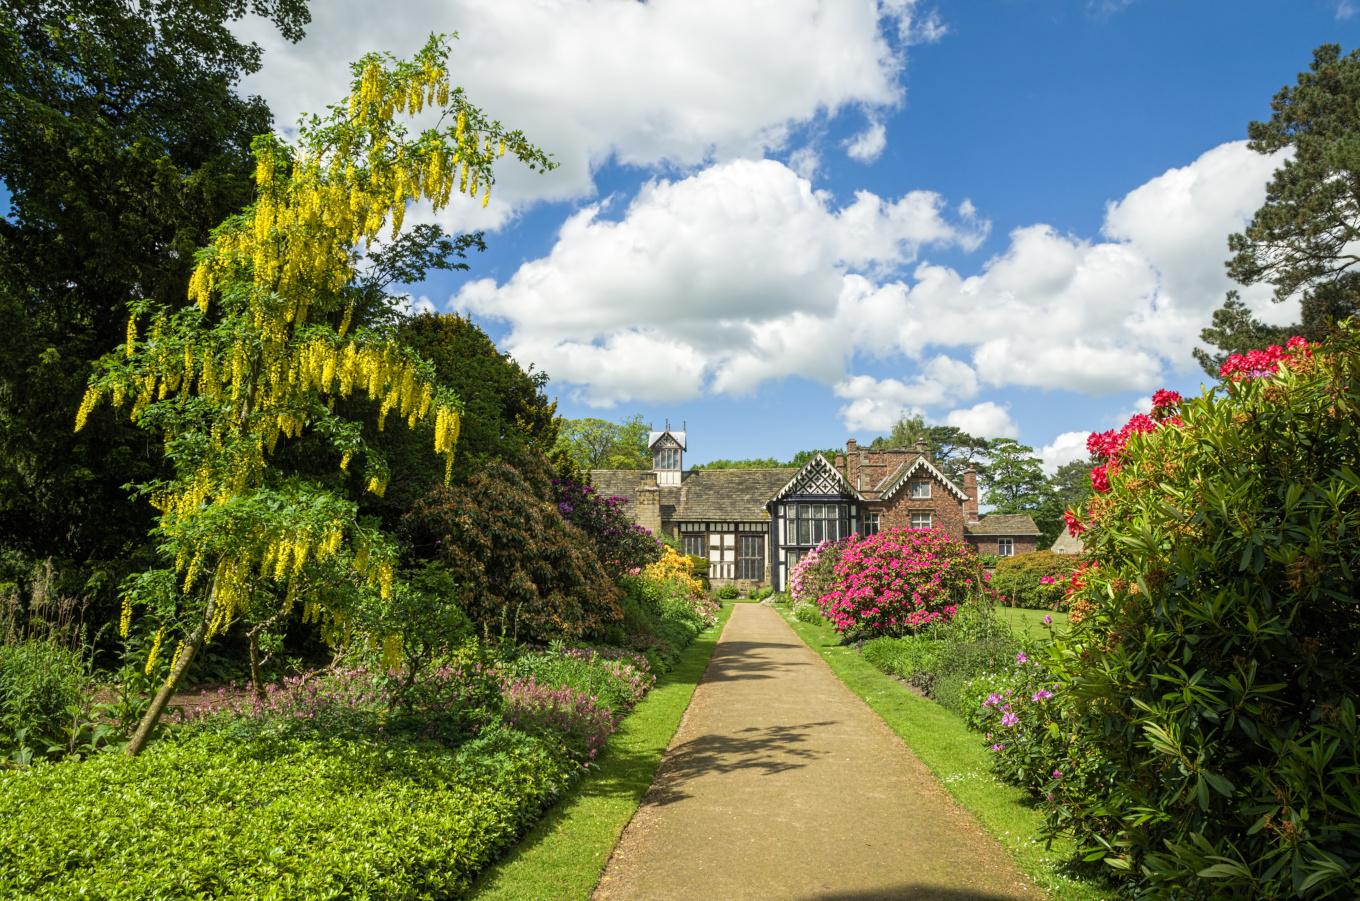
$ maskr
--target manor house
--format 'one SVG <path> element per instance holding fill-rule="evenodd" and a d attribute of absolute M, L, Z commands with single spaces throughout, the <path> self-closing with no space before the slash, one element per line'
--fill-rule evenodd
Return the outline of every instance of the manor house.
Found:
<path fill-rule="evenodd" d="M 782 591 L 799 558 L 824 540 L 894 528 L 940 528 L 984 554 L 1006 556 L 1034 551 L 1039 531 L 1029 515 L 979 514 L 976 472 L 967 469 L 960 487 L 931 461 L 926 444 L 883 450 L 861 449 L 853 439 L 829 461 L 819 453 L 801 468 L 708 470 L 684 471 L 687 432 L 667 429 L 649 434 L 653 470 L 593 470 L 590 477 L 601 496 L 623 496 L 634 520 L 650 531 L 679 539 L 686 553 L 706 556 L 710 562 L 709 576 L 714 585 L 735 584 L 744 589 L 771 585 Z"/>

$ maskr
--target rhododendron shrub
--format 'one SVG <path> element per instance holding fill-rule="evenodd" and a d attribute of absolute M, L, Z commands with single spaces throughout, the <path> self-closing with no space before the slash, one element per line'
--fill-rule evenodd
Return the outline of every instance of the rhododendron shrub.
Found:
<path fill-rule="evenodd" d="M 1360 882 L 1360 596 L 1356 534 L 1360 532 L 1360 331 L 1347 324 L 1321 349 L 1301 341 L 1227 361 L 1222 385 L 1196 399 L 1170 401 L 1119 432 L 1097 436 L 1109 485 L 1077 513 L 1092 562 L 1073 577 L 1071 631 L 1057 637 L 1045 666 L 1057 688 L 994 729 L 998 744 L 1021 744 L 1044 759 L 1023 779 L 1051 805 L 1047 833 L 1072 832 L 1084 852 L 1126 878 L 1133 897 L 1164 899 L 1353 897 Z"/>
<path fill-rule="evenodd" d="M 790 574 L 789 586 L 790 594 L 795 604 L 816 604 L 835 581 L 835 569 L 842 551 L 852 539 L 847 538 L 837 540 L 827 539 L 803 556 Z"/>
<path fill-rule="evenodd" d="M 894 528 L 869 537 L 852 536 L 845 541 L 835 568 L 835 580 L 817 602 L 838 633 L 865 638 L 908 635 L 927 625 L 948 621 L 962 605 L 982 596 L 982 569 L 978 557 L 969 546 L 938 529 L 912 530 Z"/>
<path fill-rule="evenodd" d="M 662 557 L 663 544 L 647 530 L 630 519 L 625 509 L 628 499 L 621 497 L 602 497 L 592 486 L 580 484 L 570 479 L 554 479 L 552 483 L 558 511 L 564 520 L 586 533 L 595 544 L 597 556 L 611 578 L 617 579 L 628 572 L 647 566 Z"/>

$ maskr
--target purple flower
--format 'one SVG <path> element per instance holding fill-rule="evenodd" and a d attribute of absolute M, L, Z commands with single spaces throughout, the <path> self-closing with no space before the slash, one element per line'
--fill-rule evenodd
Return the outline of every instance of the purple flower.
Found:
<path fill-rule="evenodd" d="M 1017 653 L 1016 660 L 1017 664 L 1024 664 L 1028 662 L 1027 655 L 1023 652 Z"/>
<path fill-rule="evenodd" d="M 1058 779 L 1062 778 L 1062 774 L 1060 770 L 1055 769 L 1052 774 L 1053 778 Z"/>
<path fill-rule="evenodd" d="M 1046 625 L 1051 625 L 1053 621 L 1051 615 L 1045 615 L 1043 622 Z"/>
<path fill-rule="evenodd" d="M 1001 725 L 1004 727 L 1010 727 L 1018 724 L 1019 720 L 1018 716 L 1012 712 L 1008 712 L 1002 716 Z"/>

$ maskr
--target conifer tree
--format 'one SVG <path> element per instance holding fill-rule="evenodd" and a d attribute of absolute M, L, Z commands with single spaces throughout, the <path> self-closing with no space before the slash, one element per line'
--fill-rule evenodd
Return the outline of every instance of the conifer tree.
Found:
<path fill-rule="evenodd" d="M 517 133 L 490 121 L 449 83 L 445 40 L 435 37 L 410 62 L 372 53 L 353 65 L 351 92 L 344 102 L 305 123 L 294 146 L 271 134 L 255 139 L 257 201 L 215 230 L 210 245 L 199 253 L 188 293 L 194 305 L 172 312 L 147 301 L 132 303 L 125 346 L 104 359 L 78 414 L 77 431 L 98 403 L 127 404 L 137 425 L 161 435 L 175 476 L 142 488 L 160 512 L 157 536 L 170 568 L 144 574 L 126 592 L 120 630 L 127 635 L 136 602 L 153 599 L 182 634 L 168 676 L 126 750 L 139 754 L 199 647 L 268 598 L 282 597 L 285 611 L 297 603 L 335 639 L 347 628 L 341 593 L 323 589 L 351 566 L 360 590 L 390 593 L 396 548 L 376 527 L 358 522 L 356 504 L 315 481 L 285 475 L 269 461 L 278 443 L 308 432 L 324 437 L 341 471 L 361 457 L 369 491 L 382 495 L 389 475 L 382 457 L 364 442 L 359 426 L 334 414 L 334 400 L 359 391 L 380 402 L 379 429 L 394 411 L 411 426 L 428 416 L 434 419 L 434 448 L 451 468 L 460 425 L 460 404 L 452 392 L 437 390 L 431 365 L 377 331 L 351 329 L 364 253 L 389 229 L 393 242 L 401 232 L 407 202 L 424 200 L 439 210 L 458 192 L 488 201 L 495 159 L 508 151 L 534 169 L 551 168 L 549 159 Z M 412 138 L 397 117 L 419 116 L 428 106 L 439 110 L 439 123 Z"/>

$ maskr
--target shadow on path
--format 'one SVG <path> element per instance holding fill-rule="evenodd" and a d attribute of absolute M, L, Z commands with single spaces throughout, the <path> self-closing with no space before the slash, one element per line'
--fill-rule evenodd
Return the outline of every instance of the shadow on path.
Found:
<path fill-rule="evenodd" d="M 744 770 L 758 770 L 760 775 L 774 775 L 803 767 L 810 761 L 825 756 L 828 752 L 804 747 L 812 730 L 837 724 L 835 720 L 792 726 L 749 727 L 734 734 L 705 734 L 674 747 L 663 762 L 658 780 L 647 797 L 647 803 L 663 806 L 691 797 L 679 787 L 687 781 L 703 775 L 731 773 Z"/>
<path fill-rule="evenodd" d="M 727 641 L 719 644 L 711 660 L 703 682 L 718 682 L 774 678 L 794 667 L 806 666 L 806 662 L 771 659 L 771 652 L 776 655 L 797 647 L 789 643 L 761 641 Z"/>
<path fill-rule="evenodd" d="M 1011 901 L 1013 896 L 1005 896 L 989 892 L 967 889 L 954 889 L 916 884 L 903 884 L 872 889 L 839 891 L 835 889 L 801 898 L 796 901 Z"/>

